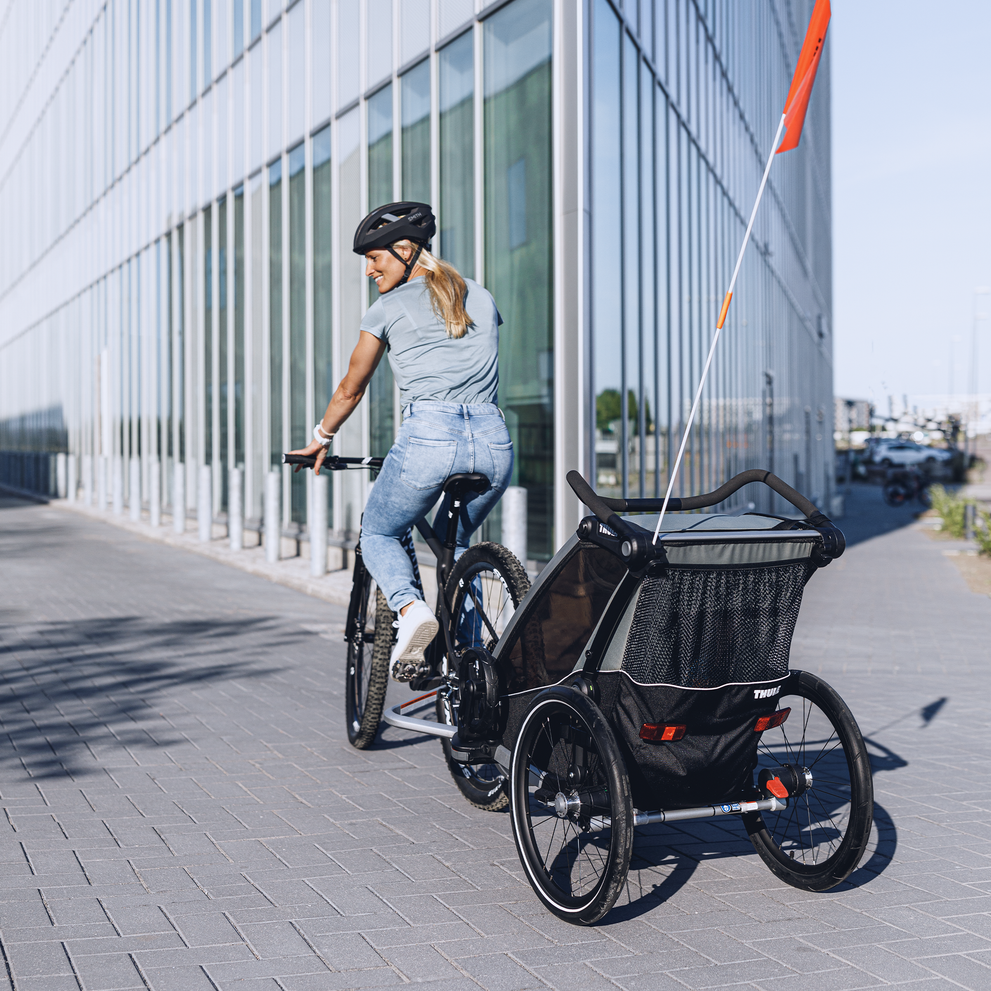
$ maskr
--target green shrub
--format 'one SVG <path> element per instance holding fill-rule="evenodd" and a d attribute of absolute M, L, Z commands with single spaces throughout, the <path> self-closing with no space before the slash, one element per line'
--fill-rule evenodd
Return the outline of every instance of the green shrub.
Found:
<path fill-rule="evenodd" d="M 991 513 L 984 511 L 980 511 L 977 516 L 974 534 L 974 538 L 977 545 L 979 554 L 989 556 L 991 556 Z"/>
<path fill-rule="evenodd" d="M 932 485 L 930 491 L 933 512 L 942 519 L 942 531 L 957 539 L 962 539 L 965 534 L 965 521 L 964 517 L 966 501 L 955 494 L 946 490 L 943 485 Z"/>

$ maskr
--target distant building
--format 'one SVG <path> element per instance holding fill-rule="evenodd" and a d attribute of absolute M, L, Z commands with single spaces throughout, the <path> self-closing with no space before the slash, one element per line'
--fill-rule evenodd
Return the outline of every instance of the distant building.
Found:
<path fill-rule="evenodd" d="M 251 0 L 41 3 L 6 3 L 0 22 L 0 420 L 1 482 L 46 487 L 48 454 L 69 452 L 84 500 L 147 505 L 153 479 L 165 514 L 176 497 L 195 513 L 201 466 L 211 466 L 214 516 L 226 514 L 229 472 L 242 470 L 245 516 L 259 520 L 267 472 L 281 472 L 284 528 L 306 534 L 309 476 L 282 468 L 281 452 L 305 444 L 357 340 L 359 322 L 372 297 L 351 246 L 354 227 L 368 208 L 402 198 L 430 200 L 439 217 L 436 251 L 490 288 L 503 315 L 500 400 L 517 450 L 513 484 L 527 489 L 530 558 L 546 561 L 583 515 L 563 476 L 576 467 L 608 492 L 640 496 L 663 492 L 812 9 L 812 0 L 701 3 L 675 0 Z M 830 119 L 830 49 L 827 43 L 799 149 L 776 159 L 677 491 L 709 490 L 745 467 L 768 467 L 825 506 L 833 485 Z M 397 391 L 384 361 L 362 406 L 334 443 L 337 453 L 384 455 L 400 422 Z M 354 538 L 370 480 L 353 473 L 332 478 L 329 510 L 338 541 Z M 499 539 L 498 513 L 486 533 Z"/>
<path fill-rule="evenodd" d="M 836 432 L 845 434 L 855 430 L 870 430 L 873 407 L 868 400 L 848 399 L 836 396 L 834 400 L 834 420 Z"/>

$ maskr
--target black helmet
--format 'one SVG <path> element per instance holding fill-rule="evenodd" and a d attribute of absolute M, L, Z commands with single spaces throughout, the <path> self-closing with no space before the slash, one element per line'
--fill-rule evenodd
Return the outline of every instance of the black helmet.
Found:
<path fill-rule="evenodd" d="M 356 254 L 363 255 L 370 251 L 384 248 L 405 265 L 405 272 L 398 285 L 406 284 L 422 252 L 436 233 L 436 223 L 430 205 L 420 202 L 404 201 L 384 205 L 370 212 L 361 222 L 355 232 L 353 250 Z M 395 250 L 392 244 L 402 240 L 409 240 L 418 246 L 408 263 Z"/>
<path fill-rule="evenodd" d="M 386 248 L 399 240 L 407 240 L 426 245 L 436 234 L 436 223 L 431 207 L 426 203 L 404 201 L 384 205 L 370 212 L 360 223 L 355 233 L 353 249 L 356 254 L 363 255 L 372 250 Z"/>

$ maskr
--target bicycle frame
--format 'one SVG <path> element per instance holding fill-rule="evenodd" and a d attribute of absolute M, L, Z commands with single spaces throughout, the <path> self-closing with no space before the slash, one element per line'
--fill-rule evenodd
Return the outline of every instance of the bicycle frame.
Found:
<path fill-rule="evenodd" d="M 454 655 L 454 646 L 450 624 L 450 609 L 445 593 L 447 582 L 454 566 L 459 512 L 462 505 L 462 498 L 446 492 L 440 504 L 447 507 L 447 528 L 442 541 L 425 517 L 413 525 L 436 559 L 437 596 L 435 612 L 443 632 L 445 659 Z M 367 569 L 363 562 L 359 540 L 354 550 L 355 558 L 352 589 L 344 638 L 349 641 L 355 634 L 354 626 L 362 587 Z M 385 459 L 329 456 L 320 467 L 333 471 L 353 469 L 380 470 Z M 440 687 L 449 672 L 436 662 L 440 645 L 439 638 L 435 638 L 428 649 L 425 658 L 439 677 L 414 685 L 414 690 Z M 283 456 L 283 463 L 313 468 L 315 464 L 315 456 L 287 455 Z M 419 568 L 409 531 L 404 546 L 413 564 L 415 580 L 420 583 Z"/>

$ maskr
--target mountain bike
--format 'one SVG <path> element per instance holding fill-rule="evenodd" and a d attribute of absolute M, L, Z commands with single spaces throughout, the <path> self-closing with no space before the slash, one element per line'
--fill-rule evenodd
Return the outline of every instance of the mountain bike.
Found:
<path fill-rule="evenodd" d="M 475 647 L 491 652 L 531 584 L 522 564 L 507 548 L 492 542 L 475 543 L 458 556 L 456 545 L 459 515 L 468 495 L 487 491 L 490 479 L 479 473 L 452 474 L 443 484 L 443 496 L 432 526 L 424 517 L 414 527 L 435 558 L 436 588 L 435 613 L 440 627 L 409 687 L 426 695 L 395 707 L 386 721 L 402 728 L 411 718 L 402 711 L 425 699 L 431 704 L 449 769 L 462 794 L 472 804 L 482 809 L 497 810 L 508 804 L 506 773 L 488 760 L 477 765 L 463 762 L 464 754 L 454 753 L 462 675 L 458 661 Z M 344 635 L 347 646 L 345 697 L 345 721 L 349 743 L 360 750 L 373 746 L 382 722 L 389 680 L 389 660 L 395 640 L 395 616 L 364 563 L 359 540 L 354 550 L 353 578 Z M 322 470 L 380 470 L 384 459 L 331 456 L 323 460 Z M 411 529 L 403 538 L 403 546 L 412 563 L 416 588 L 424 591 Z M 283 455 L 284 463 L 313 468 L 316 456 Z"/>

